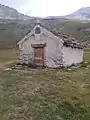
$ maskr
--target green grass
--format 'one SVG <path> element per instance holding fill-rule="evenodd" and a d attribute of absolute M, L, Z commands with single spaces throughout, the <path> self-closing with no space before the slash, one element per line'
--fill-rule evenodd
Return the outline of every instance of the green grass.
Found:
<path fill-rule="evenodd" d="M 12 60 L 16 60 L 17 59 L 18 51 L 15 49 L 8 49 L 6 50 L 5 48 L 4 50 L 0 50 L 0 63 L 8 62 L 8 61 Z"/>
<path fill-rule="evenodd" d="M 17 45 L 17 42 L 23 38 L 26 34 L 27 33 L 32 30 L 32 29 L 35 25 L 36 21 L 34 18 L 33 20 L 21 21 L 11 21 L 8 23 L 9 22 L 3 23 L 5 24 L 0 23 L 0 49 L 10 49 L 14 47 L 14 49 Z M 84 44 L 89 43 L 90 39 L 90 21 L 85 21 L 69 20 L 41 20 L 42 25 L 49 30 L 51 30 L 55 29 L 60 32 L 60 31 L 65 33 L 68 34 L 72 34 L 74 38 L 75 37 L 78 40 L 85 42 L 86 43 Z"/>
<path fill-rule="evenodd" d="M 90 62 L 90 49 L 85 49 L 84 60 L 84 61 L 89 62 Z"/>
<path fill-rule="evenodd" d="M 81 68 L 72 68 L 72 70 L 60 69 L 54 69 L 34 70 L 36 69 L 29 71 L 13 71 L 15 70 L 9 71 L 4 70 L 13 63 L 15 63 L 18 59 L 18 49 L 17 51 L 16 45 L 19 40 L 34 26 L 35 20 L 33 21 L 29 20 L 31 21 L 22 21 L 10 23 L 0 24 L 0 120 L 90 120 L 90 49 L 85 49 L 84 56 L 84 60 L 85 62 Z M 90 26 L 89 21 L 79 21 L 57 20 L 51 20 L 49 21 L 42 21 L 45 25 L 47 28 L 51 29 L 52 28 L 56 28 L 58 32 L 61 29 L 58 29 L 64 27 L 62 30 L 64 32 L 73 34 L 76 38 L 80 40 L 89 41 L 89 37 L 90 31 L 85 30 L 89 30 Z M 80 28 L 79 32 L 78 28 Z M 12 49 L 12 48 L 16 48 L 16 49 Z"/>
<path fill-rule="evenodd" d="M 15 55 L 15 50 L 9 50 L 7 51 L 8 55 L 5 54 L 5 50 L 1 50 L 0 53 L 1 58 L 0 65 L 3 67 L 0 71 L 0 120 L 90 120 L 90 67 L 74 68 L 73 67 L 71 71 L 64 69 L 50 69 L 36 70 L 31 69 L 31 71 L 17 71 L 11 70 L 13 71 L 5 71 L 4 68 L 5 70 L 7 64 L 12 61 L 12 63 L 15 58 L 17 59 L 17 50 Z M 90 58 L 89 54 L 90 51 L 85 50 L 85 53 L 84 58 L 85 62 L 89 62 Z M 7 58 L 8 62 L 5 62 Z M 9 54 L 12 53 L 12 55 Z"/>

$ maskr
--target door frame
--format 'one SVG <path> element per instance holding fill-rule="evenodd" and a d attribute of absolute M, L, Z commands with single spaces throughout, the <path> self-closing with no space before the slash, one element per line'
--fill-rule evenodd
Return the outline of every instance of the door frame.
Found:
<path fill-rule="evenodd" d="M 31 44 L 31 47 L 34 48 L 34 60 L 35 60 L 35 56 L 37 56 L 35 55 L 35 50 L 36 48 L 42 48 L 43 49 L 43 66 L 42 67 L 44 67 L 44 47 L 46 47 L 46 43 L 43 44 Z M 35 61 L 34 64 L 35 64 Z M 39 67 L 39 66 L 38 66 Z M 41 67 L 41 66 L 40 67 Z"/>

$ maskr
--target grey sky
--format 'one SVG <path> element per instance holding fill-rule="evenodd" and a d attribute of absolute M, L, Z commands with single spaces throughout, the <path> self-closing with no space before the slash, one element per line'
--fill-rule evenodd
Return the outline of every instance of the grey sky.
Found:
<path fill-rule="evenodd" d="M 2 4 L 5 4 L 15 8 L 20 12 L 30 15 L 37 16 L 45 17 L 46 16 L 50 16 L 50 15 L 52 16 L 56 15 L 56 16 L 69 14 L 69 13 L 73 12 L 82 7 L 90 6 L 90 0 L 0 0 L 1 5 Z"/>

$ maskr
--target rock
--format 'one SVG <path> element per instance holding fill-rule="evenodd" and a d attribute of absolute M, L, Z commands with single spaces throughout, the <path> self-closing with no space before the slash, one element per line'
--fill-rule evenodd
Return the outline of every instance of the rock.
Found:
<path fill-rule="evenodd" d="M 90 66 L 88 64 L 87 68 L 89 68 Z"/>
<path fill-rule="evenodd" d="M 68 71 L 71 71 L 73 69 L 68 69 Z"/>
<path fill-rule="evenodd" d="M 22 67 L 22 65 L 15 65 L 15 67 Z"/>
<path fill-rule="evenodd" d="M 12 69 L 10 68 L 6 68 L 5 71 L 12 71 Z"/>

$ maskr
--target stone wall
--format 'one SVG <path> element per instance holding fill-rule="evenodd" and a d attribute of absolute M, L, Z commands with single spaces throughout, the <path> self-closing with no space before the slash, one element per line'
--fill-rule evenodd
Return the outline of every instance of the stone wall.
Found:
<path fill-rule="evenodd" d="M 60 38 L 56 36 L 52 33 L 45 29 L 39 26 L 35 26 L 35 27 L 32 31 L 31 33 L 30 33 L 26 36 L 25 37 L 19 44 L 20 54 L 20 62 L 23 63 L 30 64 L 28 63 L 33 64 L 34 62 L 34 48 L 31 47 L 31 44 L 45 44 L 46 42 L 46 47 L 44 49 L 44 64 L 46 67 L 57 68 L 55 67 L 66 66 L 64 67 L 68 66 L 71 66 L 72 64 L 75 65 L 82 62 L 83 60 L 83 49 L 76 48 L 72 47 L 67 47 L 63 45 L 64 43 L 64 41 Z M 41 33 L 39 34 L 35 34 L 35 29 L 36 27 L 40 27 L 41 31 Z"/>
<path fill-rule="evenodd" d="M 50 32 L 43 28 L 41 28 L 41 34 L 38 35 L 34 33 L 34 30 L 33 32 L 33 36 L 30 36 L 26 41 L 19 45 L 20 53 L 20 59 L 21 63 L 24 63 L 29 64 L 27 63 L 33 64 L 34 58 L 34 48 L 31 47 L 31 44 L 42 44 L 46 43 L 46 47 L 44 49 L 44 65 L 47 67 L 51 67 L 53 68 L 58 67 L 62 65 L 62 47 L 63 45 L 62 40 L 55 36 Z"/>

